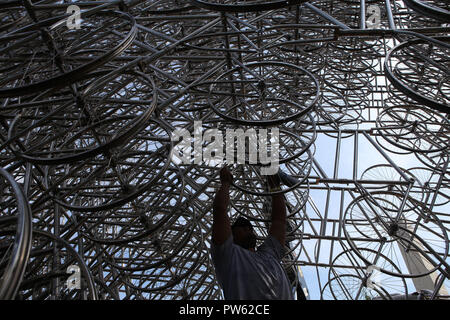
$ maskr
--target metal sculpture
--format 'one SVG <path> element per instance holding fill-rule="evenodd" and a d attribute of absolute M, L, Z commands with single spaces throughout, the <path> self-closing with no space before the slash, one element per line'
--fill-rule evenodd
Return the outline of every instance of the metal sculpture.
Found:
<path fill-rule="evenodd" d="M 445 1 L 396 1 L 346 0 L 282 1 L 118 0 L 89 2 L 40 0 L 9 0 L 0 5 L 0 299 L 222 299 L 210 258 L 211 207 L 222 159 L 208 161 L 195 149 L 190 163 L 174 161 L 178 142 L 171 138 L 177 128 L 192 133 L 198 120 L 202 129 L 262 131 L 277 128 L 280 172 L 288 211 L 286 253 L 282 263 L 298 296 L 326 299 L 412 299 L 414 290 L 429 299 L 448 299 L 445 284 L 450 277 L 449 251 L 450 155 L 450 81 L 449 8 Z M 229 163 L 234 176 L 230 210 L 232 220 L 241 214 L 253 221 L 259 242 L 268 234 L 270 195 L 262 169 L 266 163 L 252 161 L 247 151 L 242 163 Z M 211 147 L 212 140 L 201 139 L 200 149 Z M 234 142 L 227 147 L 237 151 Z"/>

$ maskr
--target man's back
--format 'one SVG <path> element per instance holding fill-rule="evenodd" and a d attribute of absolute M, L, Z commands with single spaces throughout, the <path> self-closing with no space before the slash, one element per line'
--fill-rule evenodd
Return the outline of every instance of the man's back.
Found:
<path fill-rule="evenodd" d="M 230 300 L 262 300 L 269 299 L 292 300 L 292 294 L 288 280 L 280 262 L 284 250 L 279 241 L 270 235 L 257 250 L 253 252 L 233 243 L 233 236 L 231 235 L 222 245 L 212 245 L 212 255 L 217 277 L 220 284 L 224 291 L 225 299 Z"/>

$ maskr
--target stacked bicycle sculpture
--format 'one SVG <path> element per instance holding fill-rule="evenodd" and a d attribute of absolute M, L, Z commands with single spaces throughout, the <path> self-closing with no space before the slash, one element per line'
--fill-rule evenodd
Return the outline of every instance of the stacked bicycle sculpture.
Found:
<path fill-rule="evenodd" d="M 198 120 L 203 130 L 278 130 L 276 151 L 285 182 L 281 190 L 287 201 L 288 217 L 286 251 L 283 264 L 294 288 L 321 299 L 411 299 L 414 291 L 428 290 L 427 299 L 446 299 L 446 282 L 449 278 L 450 134 L 450 8 L 445 1 L 298 0 L 284 1 L 123 0 L 97 1 L 7 0 L 0 7 L 0 299 L 222 299 L 209 255 L 212 199 L 219 183 L 218 170 L 226 158 L 207 162 L 194 152 L 190 163 L 173 160 L 179 143 L 171 134 L 180 128 L 192 133 Z M 241 214 L 253 221 L 260 242 L 266 237 L 270 218 L 270 197 L 263 170 L 266 163 L 246 153 L 241 162 L 229 162 L 234 177 L 230 210 L 232 220 Z M 306 280 L 310 292 L 302 285 L 300 268 L 309 272 Z M 201 139 L 200 149 L 211 148 L 212 139 Z M 222 146 L 237 151 L 237 142 Z"/>

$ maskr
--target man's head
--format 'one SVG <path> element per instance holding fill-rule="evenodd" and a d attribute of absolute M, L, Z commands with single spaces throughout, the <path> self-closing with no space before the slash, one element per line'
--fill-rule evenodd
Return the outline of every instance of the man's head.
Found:
<path fill-rule="evenodd" d="M 243 217 L 239 217 L 232 225 L 232 230 L 234 243 L 246 249 L 254 251 L 256 244 L 256 236 L 251 225 L 250 221 Z"/>

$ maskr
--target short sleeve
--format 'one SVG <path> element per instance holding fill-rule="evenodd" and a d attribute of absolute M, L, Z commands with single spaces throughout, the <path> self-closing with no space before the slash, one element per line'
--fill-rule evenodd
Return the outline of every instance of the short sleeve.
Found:
<path fill-rule="evenodd" d="M 272 256 L 279 261 L 281 261 L 282 257 L 284 256 L 285 250 L 284 248 L 278 240 L 271 235 L 269 235 L 265 240 L 263 244 L 258 248 L 258 252 L 261 252 L 266 253 Z"/>
<path fill-rule="evenodd" d="M 220 245 L 215 245 L 212 241 L 211 248 L 211 254 L 217 277 L 220 284 L 222 284 L 229 269 L 232 260 L 233 250 L 233 237 L 231 233 L 230 235 L 224 243 Z"/>

